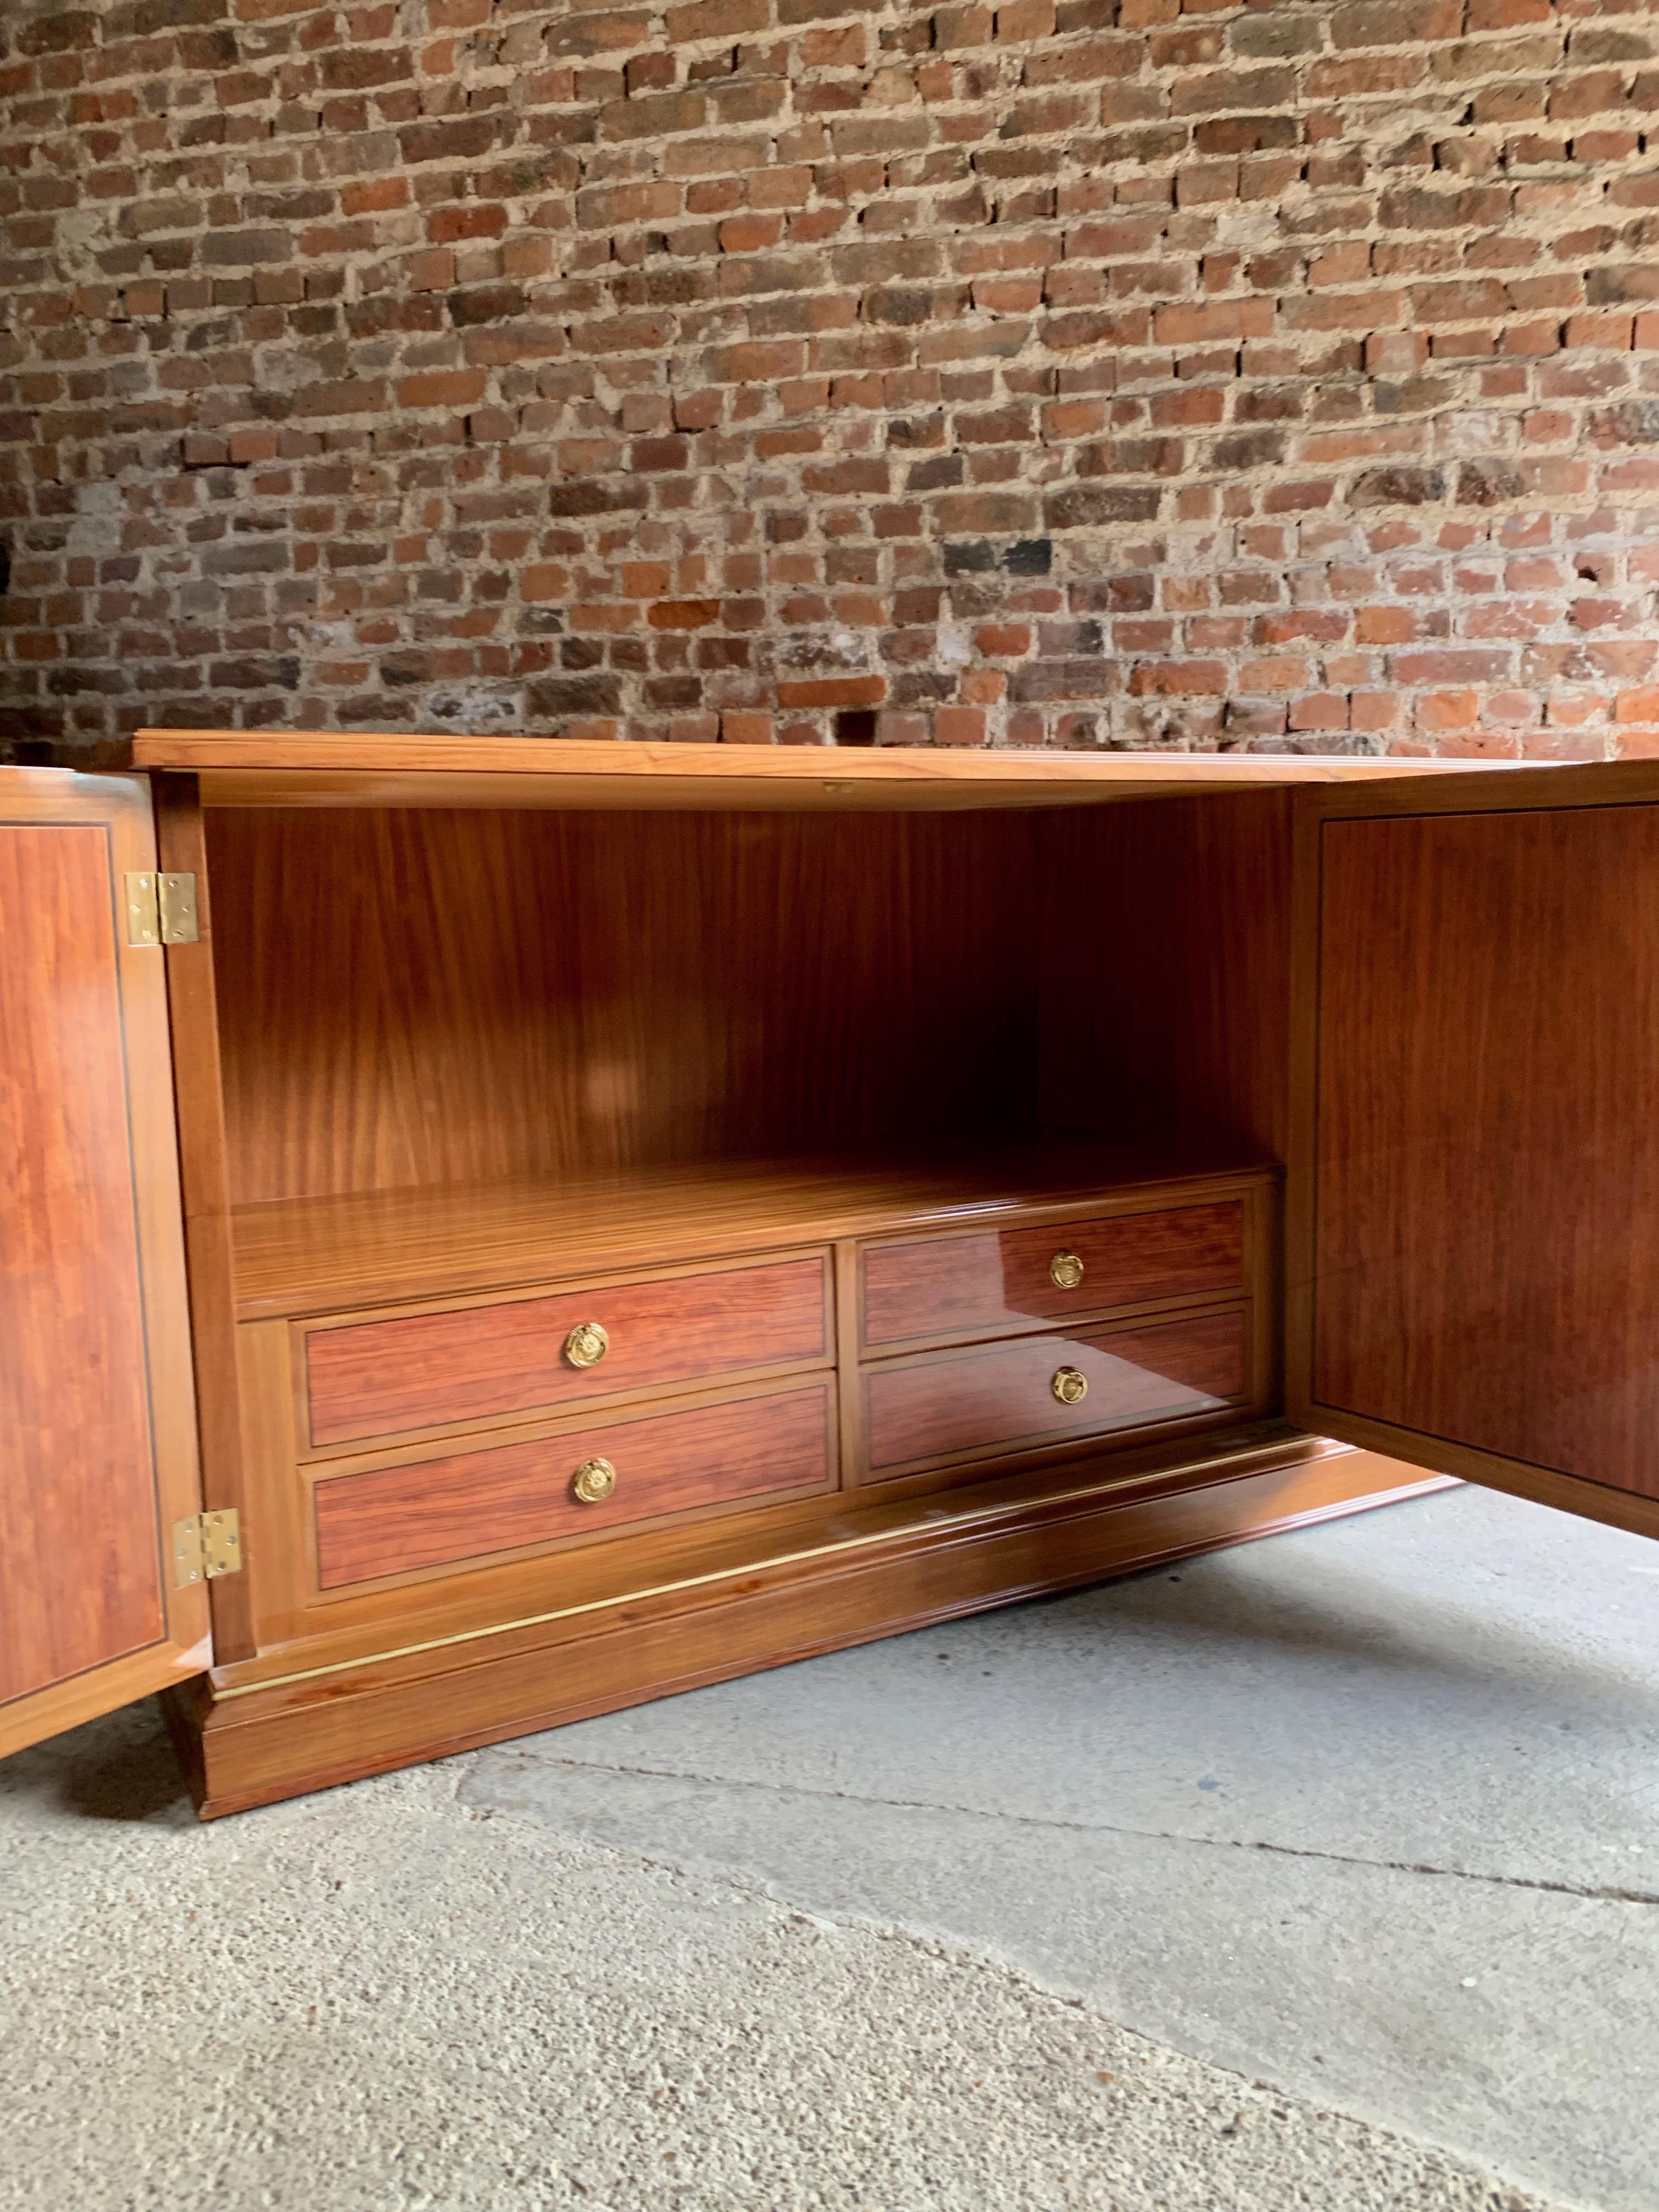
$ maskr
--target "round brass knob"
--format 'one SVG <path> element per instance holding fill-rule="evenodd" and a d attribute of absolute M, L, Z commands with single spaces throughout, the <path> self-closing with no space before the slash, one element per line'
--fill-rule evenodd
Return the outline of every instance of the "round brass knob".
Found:
<path fill-rule="evenodd" d="M 565 1355 L 570 1364 L 577 1369 L 585 1369 L 598 1364 L 605 1356 L 610 1342 L 608 1333 L 602 1324 L 591 1322 L 579 1324 L 569 1332 L 564 1346 Z"/>
<path fill-rule="evenodd" d="M 1061 1249 L 1054 1255 L 1049 1263 L 1048 1271 L 1051 1281 L 1055 1286 L 1066 1290 L 1074 1289 L 1081 1284 L 1085 1272 L 1084 1261 L 1079 1255 L 1069 1249 Z"/>
<path fill-rule="evenodd" d="M 1071 1406 L 1078 1404 L 1086 1396 L 1089 1386 L 1086 1376 L 1074 1367 L 1062 1366 L 1055 1371 L 1051 1381 L 1051 1389 L 1055 1399 L 1063 1405 Z"/>
<path fill-rule="evenodd" d="M 598 1503 L 608 1498 L 616 1490 L 617 1480 L 617 1470 L 610 1461 L 603 1457 L 594 1457 L 582 1462 L 574 1475 L 572 1486 L 574 1498 L 582 1503 Z"/>

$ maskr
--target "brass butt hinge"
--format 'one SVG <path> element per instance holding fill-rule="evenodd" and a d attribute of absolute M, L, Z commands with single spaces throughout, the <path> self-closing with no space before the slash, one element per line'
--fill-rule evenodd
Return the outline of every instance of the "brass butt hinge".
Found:
<path fill-rule="evenodd" d="M 191 1516 L 173 1524 L 173 1547 L 176 1585 L 181 1587 L 240 1571 L 242 1566 L 239 1513 L 234 1508 Z"/>
<path fill-rule="evenodd" d="M 129 872 L 124 877 L 129 943 L 136 946 L 198 943 L 197 878 L 193 873 Z"/>

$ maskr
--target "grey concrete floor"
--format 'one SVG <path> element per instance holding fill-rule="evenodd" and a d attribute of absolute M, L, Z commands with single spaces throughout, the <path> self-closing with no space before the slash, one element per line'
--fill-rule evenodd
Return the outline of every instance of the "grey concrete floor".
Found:
<path fill-rule="evenodd" d="M 143 1708 L 0 1764 L 0 2206 L 171 2212 L 409 2208 L 858 2208 L 858 2212 L 1069 2209 L 1464 2212 L 1536 2205 L 1648 2212 L 1659 2203 L 1659 1547 L 1471 1490 L 847 1654 L 198 1830 L 152 1711 Z"/>

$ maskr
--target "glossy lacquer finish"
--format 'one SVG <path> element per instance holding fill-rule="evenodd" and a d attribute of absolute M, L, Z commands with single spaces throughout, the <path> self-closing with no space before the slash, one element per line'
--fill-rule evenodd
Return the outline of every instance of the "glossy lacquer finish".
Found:
<path fill-rule="evenodd" d="M 745 1267 L 721 1269 L 312 1331 L 306 1339 L 311 1438 L 315 1444 L 557 1406 L 787 1364 L 805 1364 L 830 1356 L 827 1260 L 815 1255 Z M 597 1324 L 606 1340 L 592 1364 L 574 1364 L 566 1347 L 572 1331 Z"/>
<path fill-rule="evenodd" d="M 574 809 L 866 811 L 1036 808 L 1178 793 L 1389 777 L 1425 766 L 1383 757 L 1114 754 L 1033 749 L 880 748 L 824 755 L 811 748 L 695 744 L 653 744 L 459 735 L 153 730 L 137 734 L 133 755 L 139 766 L 199 772 L 210 805 L 276 807 L 390 805 Z"/>
<path fill-rule="evenodd" d="M 319 1581 L 324 1589 L 599 1531 L 661 1515 L 730 1504 L 766 1494 L 827 1487 L 832 1480 L 832 1390 L 827 1379 L 802 1388 L 637 1418 L 570 1426 L 555 1436 L 328 1479 L 316 1489 L 316 1544 Z M 607 1460 L 615 1469 L 615 1491 L 597 1503 L 582 1503 L 572 1488 L 578 1469 L 592 1459 Z"/>
<path fill-rule="evenodd" d="M 1239 1398 L 1246 1389 L 1247 1316 L 1237 1309 L 1119 1330 L 1030 1337 L 976 1349 L 865 1369 L 869 1471 L 877 1475 L 1000 1448 L 1017 1449 L 1109 1432 L 1119 1427 L 1198 1416 Z M 1062 1368 L 1074 1370 L 1088 1383 L 1086 1396 L 1069 1404 L 1055 1395 L 1054 1379 Z"/>
<path fill-rule="evenodd" d="M 1415 1432 L 1431 1464 L 1436 1440 L 1659 1498 L 1659 1150 L 1654 1121 L 1659 1053 L 1659 806 L 1630 805 L 1325 822 L 1319 834 L 1316 1122 L 1313 1135 L 1312 1413 L 1341 1435 L 1346 1415 Z M 1478 1476 L 1482 1467 L 1459 1457 L 1439 1463 Z"/>
<path fill-rule="evenodd" d="M 863 1260 L 864 1342 L 872 1348 L 916 1338 L 998 1329 L 1036 1319 L 1056 1319 L 1159 1299 L 1221 1294 L 1240 1288 L 1243 1279 L 1243 1208 L 1235 1202 L 1105 1218 L 1079 1218 L 1037 1226 L 900 1242 L 868 1248 Z"/>
<path fill-rule="evenodd" d="M 198 1592 L 171 1620 L 163 1555 L 167 1522 L 196 1498 L 193 1431 L 168 1090 L 161 954 L 125 946 L 120 876 L 150 854 L 148 799 L 140 788 L 62 774 L 0 770 L 0 1753 L 173 1679 L 185 1663 L 171 1638 L 205 1630 Z"/>
<path fill-rule="evenodd" d="M 672 1162 L 801 1156 L 989 1139 L 1028 1128 L 1036 1089 L 1029 958 L 1013 923 L 1031 908 L 1032 817 L 835 817 L 425 811 L 210 813 L 208 823 L 231 1191 L 237 1206 L 645 1168 Z"/>

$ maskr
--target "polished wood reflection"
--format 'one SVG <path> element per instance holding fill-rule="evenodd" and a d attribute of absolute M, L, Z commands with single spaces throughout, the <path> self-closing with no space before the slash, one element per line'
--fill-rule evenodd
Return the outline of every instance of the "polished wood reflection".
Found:
<path fill-rule="evenodd" d="M 771 1366 L 805 1364 L 829 1357 L 828 1266 L 821 1255 L 704 1272 L 313 1330 L 305 1338 L 311 1441 L 316 1444 L 563 1405 Z M 565 1354 L 568 1334 L 581 1324 L 599 1324 L 609 1342 L 598 1363 L 579 1368 Z"/>
<path fill-rule="evenodd" d="M 1003 1224 L 1041 1208 L 1074 1211 L 1098 1201 L 1106 1188 L 1131 1208 L 1154 1186 L 1154 1200 L 1203 1195 L 1206 1185 L 1267 1184 L 1272 1176 L 1201 1152 L 1094 1145 L 1060 1152 L 1026 1146 L 933 1147 L 926 1157 L 848 1155 L 787 1158 L 711 1158 L 482 1183 L 454 1183 L 320 1196 L 239 1208 L 233 1218 L 240 1317 L 337 1313 L 357 1307 L 534 1284 L 555 1278 L 674 1264 L 925 1226 L 942 1221 Z"/>
<path fill-rule="evenodd" d="M 1076 807 L 1125 798 L 1382 779 L 1471 765 L 1365 756 L 1185 755 L 1019 749 L 901 748 L 825 751 L 811 747 L 561 741 L 518 736 L 144 730 L 132 744 L 137 765 L 198 772 L 210 805 L 271 808 L 361 807 L 366 805 L 577 810 L 865 812 Z"/>
<path fill-rule="evenodd" d="M 931 1336 L 999 1328 L 1036 1319 L 1064 1317 L 1158 1299 L 1214 1295 L 1241 1288 L 1243 1281 L 1243 1206 L 1237 1201 L 1160 1212 L 1055 1220 L 1042 1225 L 871 1245 L 863 1255 L 864 1341 L 871 1348 Z M 1062 1253 L 1080 1273 L 1075 1284 L 1054 1280 L 1054 1262 Z"/>
<path fill-rule="evenodd" d="M 1313 1247 L 1292 1263 L 1312 1267 L 1312 1419 L 1355 1415 L 1450 1443 L 1659 1498 L 1659 1150 L 1652 1138 L 1654 1070 L 1659 1066 L 1659 805 L 1327 821 L 1318 833 L 1316 1114 L 1312 1151 Z"/>
<path fill-rule="evenodd" d="M 975 1349 L 866 1367 L 864 1373 L 870 1470 L 875 1474 L 1005 1447 L 1030 1445 L 1214 1411 L 1246 1390 L 1247 1316 L 1236 1309 L 1108 1332 L 1042 1334 Z M 1064 1404 L 1054 1395 L 1053 1378 L 1062 1367 L 1074 1368 L 1087 1381 L 1087 1395 L 1079 1403 Z"/>
<path fill-rule="evenodd" d="M 629 1419 L 617 1418 L 568 1426 L 553 1436 L 328 1478 L 314 1492 L 319 1579 L 325 1589 L 614 1528 L 670 1513 L 830 1486 L 833 1483 L 832 1387 L 825 1379 L 805 1387 Z M 579 1502 L 571 1487 L 578 1467 L 595 1456 L 613 1463 L 617 1484 L 612 1495 L 593 1504 Z"/>
<path fill-rule="evenodd" d="M 205 1667 L 206 1594 L 172 1587 L 171 1523 L 200 1505 L 161 952 L 127 945 L 123 875 L 156 866 L 148 790 L 135 780 L 0 768 L 0 1755 Z"/>
<path fill-rule="evenodd" d="M 1024 817 L 470 814 L 370 810 L 335 814 L 220 813 L 208 816 L 230 1177 L 234 1204 L 627 1170 L 667 1164 L 998 1143 L 1034 1130 L 1036 1012 L 1016 919 L 1031 907 L 1032 836 Z"/>
<path fill-rule="evenodd" d="M 158 1638 L 163 1628 L 151 1439 L 146 1401 L 139 1266 L 120 1032 L 112 873 L 101 827 L 0 825 L 0 914 L 7 917 L 5 956 L 0 959 L 0 1035 L 5 1038 L 6 1078 L 0 1088 L 0 1212 L 3 1212 L 6 1266 L 0 1276 L 0 1550 L 5 1559 L 5 1602 L 0 1606 L 0 1700 L 11 1698 Z"/>

